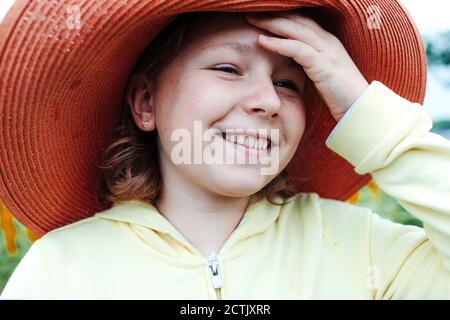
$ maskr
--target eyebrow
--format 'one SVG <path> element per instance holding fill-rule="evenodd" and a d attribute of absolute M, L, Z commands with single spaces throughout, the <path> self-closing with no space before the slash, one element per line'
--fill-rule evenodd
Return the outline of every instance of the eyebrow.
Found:
<path fill-rule="evenodd" d="M 248 55 L 254 55 L 256 54 L 258 50 L 258 46 L 257 46 L 250 44 L 238 42 L 228 42 L 226 43 L 218 44 L 205 46 L 200 49 L 201 52 L 208 50 L 214 51 L 215 50 L 227 49 L 235 51 L 241 54 Z M 296 68 L 302 67 L 292 59 L 286 57 L 288 62 L 284 64 L 288 67 L 298 67 Z"/>

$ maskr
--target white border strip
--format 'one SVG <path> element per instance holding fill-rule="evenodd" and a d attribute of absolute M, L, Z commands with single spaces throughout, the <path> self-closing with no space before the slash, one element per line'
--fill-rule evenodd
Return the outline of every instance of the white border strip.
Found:
<path fill-rule="evenodd" d="M 0 7 L 0 22 L 1 24 L 3 20 L 9 10 L 13 4 L 14 4 L 15 0 L 1 0 Z"/>

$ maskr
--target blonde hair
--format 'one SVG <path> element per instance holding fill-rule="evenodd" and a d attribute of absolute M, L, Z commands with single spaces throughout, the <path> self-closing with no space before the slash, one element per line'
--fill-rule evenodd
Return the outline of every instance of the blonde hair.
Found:
<path fill-rule="evenodd" d="M 109 205 L 115 202 L 123 200 L 137 199 L 151 202 L 154 206 L 160 198 L 162 182 L 157 145 L 158 134 L 156 129 L 150 132 L 144 132 L 137 127 L 132 116 L 129 106 L 125 103 L 123 110 L 122 124 L 116 129 L 109 145 L 103 150 L 99 167 L 102 173 L 98 186 L 97 195 L 102 204 Z M 158 34 L 146 49 L 136 66 L 134 72 L 145 75 L 148 79 L 155 79 L 158 75 L 173 59 L 186 43 L 186 36 L 194 25 L 203 17 L 214 15 L 214 12 L 195 12 L 180 15 Z M 255 195 L 259 197 L 263 196 L 276 205 L 283 205 L 286 199 L 294 195 L 298 192 L 288 177 L 286 170 L 282 170 L 278 175 Z M 275 202 L 276 198 L 281 198 L 283 202 Z"/>

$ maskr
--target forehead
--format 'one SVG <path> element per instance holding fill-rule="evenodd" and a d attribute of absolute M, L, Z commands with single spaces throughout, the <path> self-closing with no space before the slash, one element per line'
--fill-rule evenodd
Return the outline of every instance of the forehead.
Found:
<path fill-rule="evenodd" d="M 199 48 L 199 52 L 211 52 L 213 53 L 230 51 L 235 52 L 241 55 L 249 56 L 253 56 L 258 55 L 261 50 L 256 42 L 252 43 L 248 43 L 236 41 L 235 42 L 229 41 L 231 42 L 226 42 L 207 45 Z M 284 66 L 294 68 L 299 68 L 299 66 L 293 59 L 279 55 L 278 54 L 277 58 Z"/>
<path fill-rule="evenodd" d="M 250 43 L 235 41 L 225 41 L 227 42 L 222 42 L 210 44 L 204 46 L 199 48 L 199 51 L 230 50 L 235 51 L 241 54 L 246 55 L 253 55 L 257 53 L 257 48 L 255 44 Z"/>
<path fill-rule="evenodd" d="M 228 52 L 232 52 L 246 56 L 264 56 L 275 62 L 281 63 L 284 66 L 300 69 L 300 66 L 291 58 L 266 50 L 257 43 L 257 37 L 260 33 L 267 35 L 280 37 L 250 24 L 246 21 L 243 14 L 237 13 L 218 13 L 220 14 L 211 15 L 202 18 L 197 21 L 190 33 L 188 44 L 186 49 L 198 53 L 208 53 L 216 55 L 224 54 Z"/>

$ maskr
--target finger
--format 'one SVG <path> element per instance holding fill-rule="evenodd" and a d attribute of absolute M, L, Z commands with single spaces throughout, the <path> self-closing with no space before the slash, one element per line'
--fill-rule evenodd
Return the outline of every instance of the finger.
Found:
<path fill-rule="evenodd" d="M 326 39 L 330 34 L 327 30 L 323 29 L 315 20 L 305 15 L 304 13 L 300 12 L 293 12 L 289 11 L 287 12 L 279 12 L 275 13 L 275 15 L 280 16 L 285 16 L 292 20 L 305 25 L 309 27 L 315 31 L 318 35 L 324 39 Z"/>
<path fill-rule="evenodd" d="M 258 27 L 269 31 L 273 34 L 285 37 L 290 39 L 297 40 L 301 41 L 313 47 L 318 51 L 322 51 L 325 45 L 324 40 L 318 36 L 314 30 L 307 26 L 303 24 L 284 17 L 279 16 L 275 17 L 258 17 L 248 16 L 249 23 L 250 22 Z"/>
<path fill-rule="evenodd" d="M 308 16 L 303 12 L 290 10 L 290 11 L 265 12 L 262 12 L 263 15 L 276 16 L 281 17 L 285 17 L 292 20 L 303 24 L 307 26 L 316 31 L 317 35 L 326 40 L 332 34 L 326 30 L 319 24 L 313 19 Z"/>
<path fill-rule="evenodd" d="M 311 68 L 318 63 L 320 53 L 312 47 L 307 44 L 297 40 L 276 38 L 277 37 L 270 37 L 262 35 L 259 35 L 258 42 L 267 49 L 277 53 L 291 58 L 299 64 L 305 69 L 307 73 L 307 69 Z"/>

